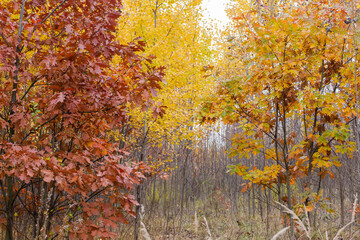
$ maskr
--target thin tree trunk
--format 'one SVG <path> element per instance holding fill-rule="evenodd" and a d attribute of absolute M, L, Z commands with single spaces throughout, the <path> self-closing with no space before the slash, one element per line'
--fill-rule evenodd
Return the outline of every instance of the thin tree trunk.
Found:
<path fill-rule="evenodd" d="M 136 200 L 138 203 L 138 205 L 136 207 L 136 214 L 134 232 L 134 240 L 139 240 L 139 235 L 140 219 L 140 215 L 141 197 L 141 185 L 137 185 L 135 189 L 136 193 Z M 146 161 L 146 144 L 147 132 L 147 128 L 146 119 L 144 119 L 143 134 L 141 146 L 140 158 L 139 161 L 142 162 Z"/>
<path fill-rule="evenodd" d="M 183 182 L 181 190 L 181 194 L 180 209 L 180 225 L 179 230 L 181 233 L 182 225 L 183 210 L 184 204 L 184 191 L 186 183 L 186 170 L 189 156 L 191 151 L 190 149 L 186 149 L 186 155 L 184 164 L 182 174 L 182 180 Z"/>
<path fill-rule="evenodd" d="M 339 178 L 339 188 L 340 202 L 340 206 L 341 210 L 340 213 L 341 225 L 344 226 L 345 222 L 345 216 L 344 199 L 344 194 L 343 183 L 341 178 Z"/>

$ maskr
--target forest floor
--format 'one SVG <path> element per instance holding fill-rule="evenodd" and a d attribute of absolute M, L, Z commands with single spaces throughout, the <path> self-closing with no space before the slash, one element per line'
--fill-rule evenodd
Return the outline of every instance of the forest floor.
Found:
<path fill-rule="evenodd" d="M 257 213 L 253 216 L 245 209 L 239 210 L 237 215 L 229 209 L 217 209 L 208 207 L 205 211 L 199 210 L 191 214 L 184 214 L 181 221 L 179 214 L 175 214 L 174 217 L 163 217 L 154 215 L 150 217 L 145 216 L 144 221 L 145 226 L 152 240 L 188 240 L 192 239 L 203 240 L 262 240 L 270 239 L 284 227 L 284 222 L 280 215 L 279 211 L 271 211 L 267 217 L 264 212 L 263 217 Z M 317 214 L 317 220 L 316 227 L 311 226 L 311 240 L 333 240 L 339 230 L 349 222 L 351 217 L 351 212 L 347 217 L 344 225 L 340 225 L 340 218 L 336 211 L 330 214 L 319 211 Z M 345 229 L 337 240 L 360 240 L 360 220 Z M 122 239 L 133 239 L 132 233 L 134 228 L 130 224 L 122 229 Z M 297 236 L 296 240 L 303 240 L 308 239 L 302 231 L 297 226 L 296 230 Z M 280 240 L 288 240 L 292 239 L 286 234 L 284 234 L 276 239 Z M 139 239 L 148 240 L 142 237 Z"/>

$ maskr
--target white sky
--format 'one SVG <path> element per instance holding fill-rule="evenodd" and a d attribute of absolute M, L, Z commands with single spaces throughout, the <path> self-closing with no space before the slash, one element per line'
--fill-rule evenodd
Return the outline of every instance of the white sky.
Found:
<path fill-rule="evenodd" d="M 226 4 L 230 2 L 230 0 L 203 0 L 203 7 L 205 10 L 204 14 L 205 18 L 213 19 L 221 25 L 224 25 L 230 21 L 225 12 Z"/>

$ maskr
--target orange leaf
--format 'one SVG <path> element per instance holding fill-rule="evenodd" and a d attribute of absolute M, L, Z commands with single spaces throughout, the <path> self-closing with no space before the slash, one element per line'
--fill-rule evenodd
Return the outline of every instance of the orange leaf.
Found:
<path fill-rule="evenodd" d="M 316 208 L 314 206 L 310 205 L 305 207 L 308 213 L 309 212 L 310 212 L 314 210 Z"/>

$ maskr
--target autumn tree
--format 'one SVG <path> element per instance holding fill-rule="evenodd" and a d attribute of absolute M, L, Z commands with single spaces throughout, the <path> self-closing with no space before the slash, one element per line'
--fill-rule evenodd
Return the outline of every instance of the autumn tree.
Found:
<path fill-rule="evenodd" d="M 156 55 L 155 64 L 165 67 L 166 79 L 154 100 L 158 104 L 166 108 L 166 114 L 161 118 L 152 119 L 152 111 L 142 112 L 138 109 L 130 109 L 134 125 L 141 129 L 145 119 L 150 130 L 148 134 L 149 141 L 153 143 L 161 143 L 163 136 L 167 137 L 169 141 L 179 143 L 180 141 L 193 138 L 194 132 L 188 130 L 195 122 L 195 115 L 202 98 L 208 94 L 213 83 L 212 79 L 205 79 L 202 69 L 211 62 L 211 38 L 202 21 L 201 0 L 172 1 L 164 0 L 156 0 L 152 1 L 124 1 L 124 16 L 118 24 L 118 39 L 124 43 L 140 36 L 147 44 L 145 52 L 150 55 Z"/>
<path fill-rule="evenodd" d="M 142 157 L 157 171 L 171 172 L 170 181 L 164 182 L 154 178 L 148 184 L 144 185 L 140 195 L 148 213 L 145 215 L 151 220 L 152 214 L 161 211 L 153 211 L 158 193 L 171 198 L 161 197 L 160 201 L 164 204 L 170 204 L 175 207 L 169 207 L 163 211 L 166 216 L 174 215 L 182 218 L 187 198 L 186 190 L 187 176 L 192 156 L 193 143 L 196 139 L 200 139 L 203 129 L 196 127 L 197 123 L 196 114 L 203 97 L 211 93 L 209 90 L 213 84 L 212 78 L 204 78 L 203 68 L 211 63 L 211 37 L 202 20 L 201 0 L 187 0 L 183 1 L 161 0 L 142 1 L 138 0 L 125 0 L 124 5 L 124 16 L 118 25 L 118 39 L 125 44 L 135 38 L 140 37 L 147 43 L 145 54 L 154 54 L 158 57 L 153 62 L 159 66 L 165 66 L 166 77 L 161 89 L 153 99 L 156 104 L 164 107 L 165 113 L 162 118 L 154 118 L 151 109 L 143 111 L 139 108 L 129 108 L 131 119 L 129 126 L 133 131 L 126 136 L 127 145 L 137 149 L 138 158 Z M 180 209 L 177 215 L 177 205 Z M 139 232 L 135 229 L 135 235 Z"/>
<path fill-rule="evenodd" d="M 271 6 L 264 4 L 250 6 L 250 10 L 233 11 L 233 29 L 227 32 L 226 55 L 228 69 L 223 68 L 222 74 L 213 76 L 218 79 L 219 87 L 217 98 L 210 100 L 203 106 L 207 116 L 203 119 L 220 118 L 226 123 L 239 125 L 240 132 L 232 138 L 232 148 L 229 152 L 230 156 L 246 157 L 254 161 L 255 167 L 251 169 L 241 163 L 231 167 L 231 172 L 239 175 L 250 182 L 243 190 L 254 184 L 270 188 L 278 194 L 280 200 L 286 201 L 290 209 L 299 203 L 292 194 L 292 185 L 303 178 L 301 187 L 309 194 L 301 200 L 307 205 L 308 211 L 312 211 L 314 203 L 319 199 L 311 193 L 319 194 L 322 180 L 326 175 L 334 176 L 332 169 L 341 165 L 340 153 L 351 156 L 355 149 L 355 144 L 350 137 L 349 124 L 356 118 L 356 94 L 357 84 L 353 66 L 356 62 L 355 41 L 356 22 L 354 12 L 342 1 L 290 1 L 286 3 L 273 1 Z M 267 165 L 261 169 L 255 165 L 259 154 L 266 156 Z"/>
<path fill-rule="evenodd" d="M 153 67 L 152 60 L 139 53 L 144 50 L 144 42 L 135 40 L 128 44 L 120 44 L 115 37 L 116 24 L 121 15 L 122 4 L 119 0 L 105 0 L 100 2 L 91 0 L 18 0 L 0 2 L 0 65 L 1 73 L 0 100 L 1 104 L 0 117 L 1 134 L 0 157 L 0 203 L 1 207 L 0 220 L 5 231 L 7 240 L 22 238 L 27 236 L 33 239 L 60 238 L 67 236 L 71 238 L 91 239 L 99 237 L 108 238 L 116 235 L 110 230 L 116 228 L 117 224 L 127 222 L 127 216 L 134 216 L 133 205 L 137 203 L 129 191 L 143 179 L 149 168 L 141 162 L 121 164 L 122 159 L 130 153 L 119 147 L 119 143 L 110 138 L 109 131 L 123 127 L 127 120 L 126 106 L 155 108 L 148 99 L 155 93 L 163 76 L 161 69 Z M 113 61 L 115 56 L 118 60 L 115 65 Z"/>

